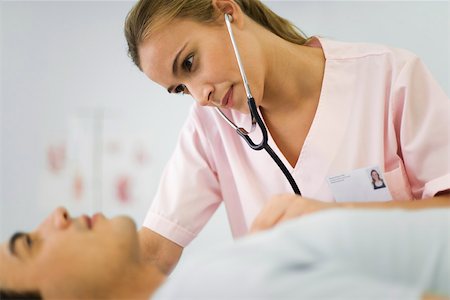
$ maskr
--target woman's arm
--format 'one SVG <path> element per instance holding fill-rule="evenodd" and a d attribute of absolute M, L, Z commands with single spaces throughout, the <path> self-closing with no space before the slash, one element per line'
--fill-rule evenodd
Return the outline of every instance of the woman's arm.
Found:
<path fill-rule="evenodd" d="M 309 214 L 326 209 L 337 208 L 368 209 L 391 209 L 395 208 L 408 209 L 419 209 L 443 207 L 450 207 L 450 190 L 438 193 L 435 197 L 414 201 L 401 201 L 375 202 L 338 202 L 328 203 L 306 198 L 291 194 L 284 194 L 272 197 L 257 216 L 254 221 L 250 229 L 251 232 L 261 231 L 272 227 L 283 221 Z"/>
<path fill-rule="evenodd" d="M 450 298 L 446 297 L 447 296 L 442 296 L 430 294 L 427 294 L 423 295 L 423 296 L 422 300 L 449 300 Z"/>
<path fill-rule="evenodd" d="M 338 203 L 338 207 L 349 208 L 393 208 L 416 209 L 420 209 L 436 207 L 450 207 L 450 191 L 445 191 L 447 192 L 439 193 L 434 197 L 418 200 L 420 201 L 399 201 L 377 202 L 365 202 L 357 203 L 353 202 L 343 203 Z"/>
<path fill-rule="evenodd" d="M 162 272 L 167 275 L 174 269 L 180 258 L 184 248 L 166 238 L 147 228 L 144 227 L 138 231 L 141 254 L 142 259 L 143 257 L 143 262 L 151 262 L 155 264 L 160 270 Z"/>

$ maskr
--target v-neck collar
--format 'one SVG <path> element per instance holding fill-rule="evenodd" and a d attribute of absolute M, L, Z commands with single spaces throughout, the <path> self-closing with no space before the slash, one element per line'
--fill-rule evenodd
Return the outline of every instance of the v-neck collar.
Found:
<path fill-rule="evenodd" d="M 350 110 L 345 102 L 349 97 L 345 95 L 349 92 L 347 87 L 351 82 L 351 78 L 344 78 L 339 75 L 339 63 L 332 59 L 329 54 L 326 41 L 315 37 L 307 44 L 312 47 L 321 47 L 324 53 L 325 59 L 324 73 L 320 95 L 317 108 L 310 128 L 308 132 L 296 163 L 293 168 L 278 147 L 268 131 L 268 140 L 269 144 L 287 168 L 300 182 L 298 183 L 304 195 L 313 194 L 321 185 L 324 179 L 328 174 L 329 168 L 338 150 L 344 136 L 346 125 L 350 116 Z M 316 170 L 313 173 L 302 170 Z"/>

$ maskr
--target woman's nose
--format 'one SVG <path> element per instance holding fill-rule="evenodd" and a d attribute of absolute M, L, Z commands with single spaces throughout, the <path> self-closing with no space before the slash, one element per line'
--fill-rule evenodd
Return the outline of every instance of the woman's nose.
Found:
<path fill-rule="evenodd" d="M 197 90 L 194 96 L 194 97 L 198 102 L 201 106 L 205 106 L 212 105 L 213 103 L 212 94 L 213 96 L 213 87 L 208 85 L 204 85 Z"/>

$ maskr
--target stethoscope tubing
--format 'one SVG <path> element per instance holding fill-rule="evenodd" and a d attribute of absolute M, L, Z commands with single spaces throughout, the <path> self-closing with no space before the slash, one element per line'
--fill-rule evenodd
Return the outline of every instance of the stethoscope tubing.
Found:
<path fill-rule="evenodd" d="M 250 89 L 246 75 L 240 56 L 237 46 L 236 41 L 235 41 L 231 26 L 231 21 L 232 17 L 230 15 L 226 14 L 225 15 L 225 21 L 230 37 L 234 51 L 238 64 L 242 79 L 243 79 L 244 87 L 247 95 L 247 99 L 252 98 L 253 98 Z"/>
<path fill-rule="evenodd" d="M 301 193 L 294 179 L 289 171 L 280 159 L 269 145 L 267 142 L 264 146 L 264 148 L 266 151 L 272 158 L 281 170 L 290 184 L 295 194 L 301 196 Z"/>
<path fill-rule="evenodd" d="M 246 75 L 239 53 L 232 31 L 230 18 L 232 17 L 225 13 L 225 21 L 232 43 L 234 51 L 236 57 L 246 93 L 248 106 L 252 117 L 252 128 L 250 132 L 247 131 L 243 128 L 236 126 L 218 107 L 217 110 L 219 113 L 231 127 L 233 127 L 240 136 L 244 139 L 251 149 L 258 151 L 263 149 L 268 153 L 278 166 L 283 173 L 293 189 L 294 193 L 301 196 L 301 193 L 292 175 L 282 161 L 268 144 L 268 136 L 267 129 L 260 116 L 255 102 L 250 90 Z M 262 141 L 258 144 L 254 143 L 252 139 L 249 137 L 249 133 L 253 131 L 255 127 L 255 122 L 259 127 L 262 134 Z"/>

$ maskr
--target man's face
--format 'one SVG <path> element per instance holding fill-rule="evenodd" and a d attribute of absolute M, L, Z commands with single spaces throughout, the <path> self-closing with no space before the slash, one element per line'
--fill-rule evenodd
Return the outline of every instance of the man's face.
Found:
<path fill-rule="evenodd" d="M 129 217 L 117 217 L 109 220 L 99 213 L 92 218 L 85 216 L 77 218 L 70 218 L 67 211 L 63 208 L 58 208 L 35 230 L 29 233 L 16 235 L 15 239 L 0 245 L 0 288 L 16 290 L 31 290 L 40 291 L 43 296 L 53 298 L 57 295 L 61 298 L 65 295 L 94 296 L 102 297 L 108 291 L 108 287 L 121 277 L 125 265 L 138 261 L 138 242 L 135 224 Z"/>

